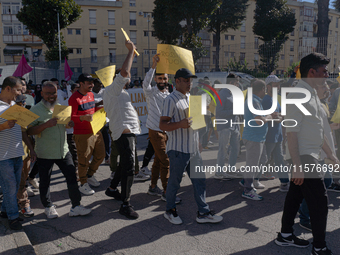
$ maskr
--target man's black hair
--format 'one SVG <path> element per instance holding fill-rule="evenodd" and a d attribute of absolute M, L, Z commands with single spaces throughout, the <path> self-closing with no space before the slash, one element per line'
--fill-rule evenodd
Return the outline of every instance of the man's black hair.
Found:
<path fill-rule="evenodd" d="M 255 94 L 263 90 L 263 89 L 266 85 L 264 81 L 263 80 L 259 80 L 259 79 L 253 83 L 252 87 L 253 89 L 253 93 Z"/>
<path fill-rule="evenodd" d="M 21 84 L 21 79 L 18 78 L 13 76 L 9 76 L 5 78 L 3 82 L 2 87 L 3 91 L 6 87 L 10 87 L 12 88 L 16 86 L 18 82 L 19 83 Z"/>
<path fill-rule="evenodd" d="M 324 65 L 328 65 L 330 61 L 326 56 L 320 53 L 312 53 L 308 55 L 301 59 L 300 68 L 301 78 L 307 78 L 308 73 L 310 69 L 312 69 L 316 70 L 320 67 Z"/>

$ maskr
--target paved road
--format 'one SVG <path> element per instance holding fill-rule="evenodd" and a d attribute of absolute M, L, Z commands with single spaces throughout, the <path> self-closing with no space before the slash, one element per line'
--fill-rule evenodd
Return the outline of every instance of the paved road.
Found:
<path fill-rule="evenodd" d="M 101 186 L 95 189 L 95 195 L 82 198 L 82 204 L 94 210 L 89 216 L 70 218 L 68 214 L 71 205 L 66 188 L 65 179 L 56 167 L 52 177 L 51 190 L 52 199 L 57 206 L 59 218 L 50 220 L 46 219 L 43 208 L 37 195 L 31 199 L 31 204 L 36 216 L 24 222 L 24 229 L 37 254 L 165 254 L 234 254 L 238 255 L 249 254 L 271 255 L 276 254 L 310 254 L 310 248 L 305 249 L 293 248 L 282 248 L 274 244 L 274 240 L 280 228 L 280 222 L 285 195 L 278 190 L 279 180 L 265 180 L 266 189 L 259 192 L 264 198 L 263 202 L 247 200 L 241 197 L 242 189 L 238 184 L 239 178 L 231 181 L 223 181 L 207 178 L 207 200 L 211 208 L 224 217 L 223 223 L 198 225 L 195 220 L 196 210 L 191 183 L 188 177 L 183 178 L 178 195 L 184 200 L 177 208 L 180 216 L 184 223 L 180 225 L 173 225 L 163 218 L 165 203 L 158 198 L 146 194 L 150 181 L 135 183 L 132 188 L 131 203 L 140 216 L 138 220 L 129 220 L 117 213 L 121 203 L 107 197 L 104 193 L 110 182 L 108 178 L 110 174 L 108 165 L 101 165 L 95 177 L 101 182 Z M 329 213 L 327 229 L 327 238 L 328 244 L 335 254 L 340 254 L 340 246 L 339 239 L 340 193 L 329 193 Z M 217 145 L 216 140 L 211 150 L 203 151 L 202 155 L 206 161 L 216 165 Z M 138 153 L 140 162 L 146 146 L 146 135 L 138 137 Z M 311 241 L 312 235 L 295 224 L 296 235 Z M 244 151 L 239 160 L 240 164 L 244 163 Z"/>

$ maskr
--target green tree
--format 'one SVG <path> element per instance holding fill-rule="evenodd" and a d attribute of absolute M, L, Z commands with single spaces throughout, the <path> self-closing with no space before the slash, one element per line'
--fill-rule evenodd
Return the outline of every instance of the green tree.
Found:
<path fill-rule="evenodd" d="M 248 6 L 248 0 L 222 0 L 222 4 L 216 10 L 209 18 L 208 29 L 209 27 L 209 32 L 214 32 L 216 35 L 216 60 L 215 71 L 220 71 L 219 63 L 219 59 L 220 43 L 221 33 L 226 32 L 230 29 L 236 30 L 241 26 L 242 22 L 245 18 L 246 10 Z"/>
<path fill-rule="evenodd" d="M 22 9 L 18 12 L 17 17 L 28 29 L 31 33 L 41 38 L 49 50 L 53 50 L 58 47 L 58 19 L 57 15 L 59 12 L 59 19 L 60 29 L 64 29 L 72 23 L 79 19 L 82 11 L 80 6 L 72 0 L 22 0 Z M 59 60 L 59 55 L 58 58 L 52 60 Z M 52 56 L 55 54 L 49 54 Z"/>
<path fill-rule="evenodd" d="M 206 54 L 206 51 L 202 44 L 201 38 L 198 37 L 198 33 L 207 26 L 209 17 L 217 8 L 219 6 L 220 0 L 197 0 L 193 1 L 187 0 L 177 1 L 179 0 L 155 0 L 154 3 L 155 7 L 153 11 L 154 20 L 153 22 L 153 26 L 156 38 L 162 42 L 162 43 L 176 45 L 178 44 L 193 51 L 194 61 L 196 61 L 201 57 Z"/>
<path fill-rule="evenodd" d="M 276 69 L 279 56 L 279 53 L 288 38 L 288 34 L 292 32 L 296 24 L 295 14 L 290 9 L 287 5 L 285 0 L 257 0 L 254 18 L 255 22 L 253 28 L 254 34 L 258 35 L 259 39 L 263 41 L 263 44 L 259 46 L 259 52 L 261 63 L 259 69 L 269 74 Z"/>

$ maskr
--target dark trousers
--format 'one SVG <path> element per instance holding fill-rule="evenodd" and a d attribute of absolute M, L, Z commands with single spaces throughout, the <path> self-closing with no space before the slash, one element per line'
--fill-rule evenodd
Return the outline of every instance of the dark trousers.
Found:
<path fill-rule="evenodd" d="M 146 149 L 143 159 L 142 169 L 143 167 L 147 167 L 155 152 L 153 147 L 150 141 L 150 139 L 149 139 L 147 148 Z"/>
<path fill-rule="evenodd" d="M 110 156 L 111 150 L 110 145 L 111 147 L 111 140 L 109 132 L 109 123 L 107 123 L 101 130 L 101 131 L 103 138 L 105 146 L 105 160 L 108 160 Z"/>
<path fill-rule="evenodd" d="M 39 171 L 38 160 L 35 161 L 37 162 L 35 162 L 33 167 L 29 174 L 29 178 L 34 179 L 38 173 Z"/>
<path fill-rule="evenodd" d="M 290 182 L 290 187 L 285 200 L 284 209 L 282 219 L 282 224 L 281 233 L 293 233 L 294 220 L 303 199 L 304 198 L 307 204 L 310 214 L 310 218 L 312 229 L 314 247 L 318 248 L 322 248 L 326 246 L 325 238 L 328 209 L 328 198 L 324 182 L 322 176 L 318 177 L 316 173 L 310 175 L 305 172 L 305 178 L 303 184 L 300 186 L 296 185 L 292 182 Z M 302 167 L 308 167 L 311 172 L 312 168 L 304 164 L 318 164 L 318 161 L 310 155 L 302 155 L 301 158 Z"/>
<path fill-rule="evenodd" d="M 54 163 L 57 164 L 66 179 L 69 196 L 71 200 L 72 206 L 73 207 L 80 205 L 81 197 L 78 187 L 77 179 L 76 174 L 76 169 L 73 163 L 72 156 L 68 151 L 64 159 L 45 159 L 39 158 L 39 170 L 40 182 L 39 186 L 40 196 L 41 201 L 44 207 L 51 207 L 53 204 L 51 200 L 50 193 L 50 181 L 52 170 Z"/>
<path fill-rule="evenodd" d="M 118 186 L 119 181 L 121 181 L 121 195 L 123 204 L 129 204 L 131 193 L 131 188 L 132 184 L 133 184 L 136 160 L 135 156 L 137 155 L 136 148 L 136 136 L 133 134 L 122 134 L 120 138 L 114 141 L 119 152 L 120 158 L 120 162 L 114 177 L 111 182 L 110 187 L 114 189 Z"/>
<path fill-rule="evenodd" d="M 67 134 L 67 141 L 70 154 L 71 153 L 74 165 L 76 168 L 77 170 L 78 165 L 78 161 L 76 145 L 74 140 L 73 139 L 73 134 Z"/>

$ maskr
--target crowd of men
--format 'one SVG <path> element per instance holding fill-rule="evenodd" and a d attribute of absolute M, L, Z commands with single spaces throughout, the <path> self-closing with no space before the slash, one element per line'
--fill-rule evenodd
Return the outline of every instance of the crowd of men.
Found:
<path fill-rule="evenodd" d="M 279 190 L 287 193 L 282 218 L 282 227 L 275 243 L 281 246 L 307 247 L 309 242 L 294 236 L 293 226 L 296 213 L 300 213 L 300 225 L 312 231 L 314 240 L 312 254 L 333 254 L 326 246 L 325 238 L 328 206 L 327 191 L 340 191 L 339 180 L 329 171 L 312 171 L 312 165 L 326 165 L 326 160 L 339 165 L 334 139 L 340 145 L 339 124 L 330 122 L 331 116 L 336 112 L 340 91 L 334 84 L 327 85 L 329 59 L 321 54 L 313 53 L 303 58 L 300 64 L 301 80 L 284 84 L 276 75 L 269 75 L 265 80 L 253 79 L 248 89 L 244 92 L 244 115 L 234 115 L 235 101 L 233 86 L 240 87 L 240 78 L 233 74 L 228 75 L 227 82 L 231 87 L 216 86 L 222 81 L 215 81 L 213 86 L 208 80 L 200 80 L 198 88 L 205 85 L 218 93 L 221 102 L 214 106 L 213 101 L 208 100 L 206 127 L 196 130 L 192 128 L 193 121 L 189 113 L 190 94 L 202 94 L 202 90 L 192 88 L 193 78 L 198 78 L 186 68 L 178 69 L 174 77 L 176 87 L 173 91 L 168 86 L 168 74 L 155 72 L 160 59 L 159 53 L 154 56 L 152 65 L 142 84 L 148 107 L 148 114 L 146 126 L 149 130 L 149 142 L 141 170 L 137 159 L 136 136 L 141 132 L 139 118 L 127 90 L 130 83 L 130 72 L 136 46 L 130 41 L 125 42 L 128 53 L 122 66 L 118 69 L 111 85 L 104 89 L 99 79 L 94 79 L 90 74 L 84 73 L 79 76 L 77 82 L 69 86 L 63 81 L 61 87 L 57 79 L 45 80 L 37 86 L 33 95 L 27 90 L 25 80 L 11 76 L 4 79 L 0 96 L 0 115 L 15 104 L 28 108 L 39 117 L 25 129 L 16 124 L 16 120 L 0 119 L 0 182 L 4 197 L 1 209 L 1 217 L 8 218 L 10 229 L 18 230 L 22 228 L 20 214 L 25 217 L 35 216 L 28 198 L 26 180 L 38 189 L 47 218 L 58 218 L 58 213 L 51 199 L 50 184 L 53 165 L 57 165 L 65 177 L 71 204 L 69 216 L 88 215 L 92 210 L 81 205 L 81 195 L 93 195 L 100 183 L 94 176 L 103 161 L 110 164 L 112 182 L 104 194 L 122 202 L 119 213 L 131 219 L 136 219 L 140 216 L 133 208 L 130 200 L 132 186 L 135 180 L 151 180 L 147 194 L 161 197 L 166 203 L 164 217 L 173 224 L 183 224 L 175 206 L 182 201 L 177 195 L 182 178 L 186 172 L 191 180 L 197 209 L 196 222 L 201 223 L 219 223 L 224 217 L 215 214 L 206 201 L 206 177 L 204 172 L 195 171 L 195 166 L 203 166 L 201 151 L 208 148 L 209 137 L 214 130 L 219 142 L 216 165 L 220 170 L 227 164 L 235 168 L 241 145 L 246 147 L 246 166 L 292 166 L 290 181 L 288 172 L 280 171 L 278 175 L 281 184 Z M 261 171 L 237 172 L 216 171 L 214 178 L 219 179 L 244 178 L 238 183 L 244 188 L 242 198 L 259 201 L 263 199 L 255 190 L 265 188 L 258 178 L 275 178 L 270 172 L 262 175 Z M 288 104 L 285 117 L 281 113 L 280 85 L 289 86 L 293 85 L 298 89 L 305 89 L 312 97 L 302 105 L 311 113 L 305 116 L 298 104 Z M 58 118 L 52 117 L 56 105 L 72 105 L 71 120 L 66 124 L 58 124 Z M 93 115 L 102 107 L 106 111 L 108 124 L 94 135 L 92 128 Z M 300 93 L 290 92 L 286 99 L 297 100 L 303 98 Z M 295 120 L 297 125 L 282 126 L 283 120 Z M 147 166 L 154 153 L 154 161 L 150 172 Z M 271 110 L 269 114 L 261 115 L 259 111 Z M 222 124 L 214 125 L 216 120 L 224 120 Z M 157 186 L 159 178 L 163 189 Z M 153 79 L 157 86 L 151 86 Z M 35 177 L 39 173 L 39 183 Z"/>

